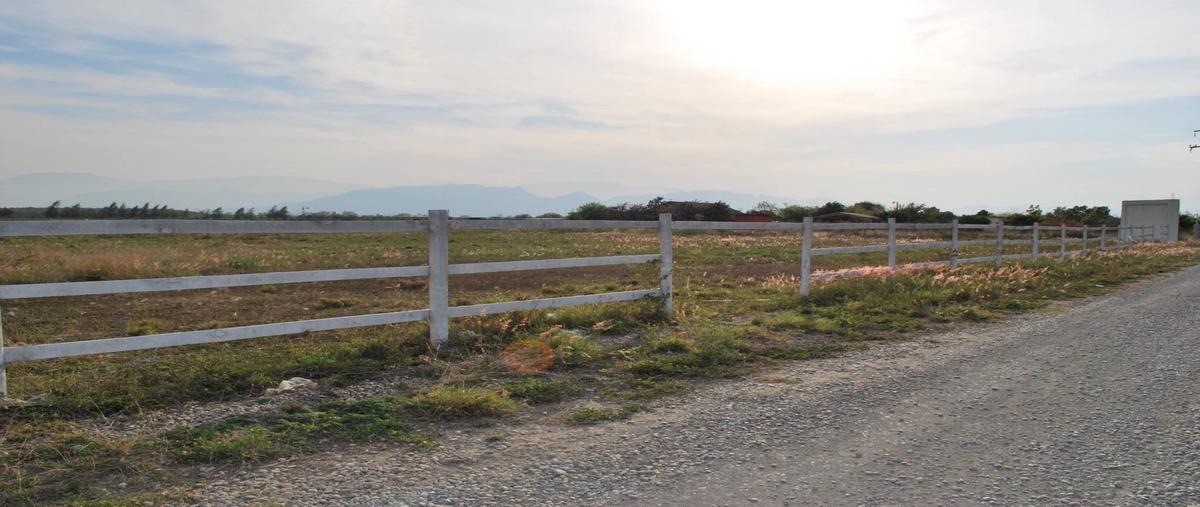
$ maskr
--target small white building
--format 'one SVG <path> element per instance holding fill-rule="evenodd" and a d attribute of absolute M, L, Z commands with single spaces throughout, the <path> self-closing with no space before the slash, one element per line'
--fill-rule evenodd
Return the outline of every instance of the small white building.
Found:
<path fill-rule="evenodd" d="M 1122 201 L 1121 218 L 1121 228 L 1149 226 L 1153 228 L 1152 239 L 1159 241 L 1178 241 L 1178 230 L 1180 203 L 1179 199 L 1162 199 L 1160 200 L 1136 200 Z M 1128 238 L 1131 232 L 1122 229 L 1121 234 L 1122 238 Z M 1137 237 L 1139 231 L 1132 231 L 1133 236 Z M 1145 233 L 1150 234 L 1151 229 L 1147 229 Z"/>

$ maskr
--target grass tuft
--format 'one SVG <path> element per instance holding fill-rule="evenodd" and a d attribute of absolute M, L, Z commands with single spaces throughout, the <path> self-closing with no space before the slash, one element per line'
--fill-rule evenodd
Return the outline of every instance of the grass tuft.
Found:
<path fill-rule="evenodd" d="M 518 405 L 503 391 L 475 388 L 439 387 L 414 397 L 409 401 L 408 406 L 420 415 L 435 419 L 446 419 L 468 417 L 491 417 L 508 415 L 515 411 Z"/>
<path fill-rule="evenodd" d="M 606 421 L 619 420 L 626 419 L 639 412 L 648 410 L 643 404 L 624 404 L 620 409 L 616 409 L 603 407 L 590 407 L 577 410 L 572 412 L 567 415 L 567 420 L 572 423 L 577 424 L 593 424 Z"/>
<path fill-rule="evenodd" d="M 505 384 L 504 389 L 509 392 L 512 397 L 524 400 L 532 404 L 541 404 L 554 403 L 562 400 L 574 390 L 564 382 L 541 379 L 532 379 L 527 381 Z"/>
<path fill-rule="evenodd" d="M 141 336 L 161 333 L 168 329 L 170 324 L 164 320 L 153 318 L 148 318 L 131 322 L 127 325 L 125 331 L 128 336 Z"/>

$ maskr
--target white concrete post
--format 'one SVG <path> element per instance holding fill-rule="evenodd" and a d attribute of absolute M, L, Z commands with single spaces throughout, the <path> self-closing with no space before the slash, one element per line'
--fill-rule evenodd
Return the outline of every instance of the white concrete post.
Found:
<path fill-rule="evenodd" d="M 811 253 L 813 240 L 813 221 L 812 217 L 804 217 L 803 222 L 802 238 L 801 261 L 801 271 L 800 296 L 808 296 L 810 292 L 812 264 L 812 257 Z"/>
<path fill-rule="evenodd" d="M 7 394 L 7 379 L 6 364 L 4 358 L 4 344 L 3 321 L 3 310 L 0 306 L 0 401 L 3 401 Z"/>
<path fill-rule="evenodd" d="M 1085 224 L 1082 228 L 1082 255 L 1086 256 L 1088 253 L 1088 230 L 1090 229 Z"/>
<path fill-rule="evenodd" d="M 1031 257 L 1035 259 L 1039 258 L 1039 246 L 1040 226 L 1040 222 L 1035 222 L 1033 225 L 1031 243 Z"/>
<path fill-rule="evenodd" d="M 1060 223 L 1060 247 L 1059 258 L 1066 258 L 1067 252 L 1067 232 L 1065 223 Z"/>
<path fill-rule="evenodd" d="M 888 265 L 889 268 L 893 268 L 897 265 L 896 246 L 896 222 L 894 217 L 890 217 L 887 221 L 888 228 L 887 231 L 887 243 Z"/>
<path fill-rule="evenodd" d="M 996 254 L 995 263 L 996 267 L 1002 266 L 1004 245 L 1004 226 L 1002 223 L 996 225 Z"/>
<path fill-rule="evenodd" d="M 1100 233 L 1099 246 L 1099 250 L 1101 251 L 1105 250 L 1106 244 L 1106 236 L 1107 226 L 1102 226 Z"/>
<path fill-rule="evenodd" d="M 1193 239 L 1200 239 L 1200 218 L 1193 225 L 1192 233 Z"/>
<path fill-rule="evenodd" d="M 448 279 L 448 210 L 429 210 L 429 250 L 428 255 L 429 271 L 428 288 L 430 315 L 430 336 L 433 347 L 438 348 L 447 342 L 449 338 L 449 321 L 448 312 L 449 302 Z"/>
<path fill-rule="evenodd" d="M 673 311 L 673 250 L 672 217 L 671 213 L 659 213 L 660 264 L 660 289 L 663 302 L 663 311 L 666 316 L 671 316 Z"/>
<path fill-rule="evenodd" d="M 958 266 L 959 262 L 959 219 L 956 218 L 952 220 L 951 227 L 951 242 L 950 263 L 952 267 Z"/>

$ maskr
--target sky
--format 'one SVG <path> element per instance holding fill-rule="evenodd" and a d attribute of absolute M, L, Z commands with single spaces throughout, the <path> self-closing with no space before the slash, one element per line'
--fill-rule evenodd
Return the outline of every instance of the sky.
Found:
<path fill-rule="evenodd" d="M 6 0 L 0 3 L 0 178 L 35 172 L 87 172 L 128 179 L 178 179 L 245 175 L 285 175 L 372 186 L 462 183 L 583 190 L 609 185 L 637 188 L 713 189 L 780 196 L 799 204 L 814 199 L 923 202 L 951 209 L 1018 209 L 1082 203 L 1117 207 L 1121 199 L 1182 198 L 1185 210 L 1200 210 L 1200 151 L 1188 153 L 1200 115 L 1200 2 L 1155 0 L 957 1 L 932 0 L 550 1 L 169 1 L 75 2 Z"/>

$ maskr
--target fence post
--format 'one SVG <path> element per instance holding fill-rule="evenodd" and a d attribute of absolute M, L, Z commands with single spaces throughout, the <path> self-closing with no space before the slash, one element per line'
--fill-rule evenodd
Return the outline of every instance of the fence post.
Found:
<path fill-rule="evenodd" d="M 1198 220 L 1194 223 L 1193 227 L 1192 232 L 1193 239 L 1200 239 L 1200 220 Z"/>
<path fill-rule="evenodd" d="M 659 213 L 660 264 L 660 290 L 663 303 L 663 313 L 670 317 L 673 311 L 673 250 L 672 217 L 671 213 Z"/>
<path fill-rule="evenodd" d="M 1060 228 L 1060 250 L 1059 255 L 1060 259 L 1065 259 L 1067 254 L 1067 236 L 1066 227 L 1065 223 L 1060 223 L 1059 230 Z"/>
<path fill-rule="evenodd" d="M 996 267 L 1000 267 L 1002 265 L 1004 245 L 1004 225 L 1001 223 L 996 226 L 996 254 L 995 263 Z"/>
<path fill-rule="evenodd" d="M 446 343 L 449 337 L 449 324 L 448 311 L 449 303 L 448 280 L 448 210 L 429 210 L 429 247 L 428 258 L 429 270 L 428 289 L 430 316 L 429 322 L 431 343 L 435 349 Z"/>
<path fill-rule="evenodd" d="M 1082 230 L 1082 255 L 1086 256 L 1088 253 L 1088 231 L 1089 229 L 1087 225 L 1083 225 Z"/>
<path fill-rule="evenodd" d="M 813 240 L 813 221 L 812 217 L 803 217 L 801 260 L 801 269 L 800 296 L 808 296 L 810 293 L 812 264 L 812 257 L 811 253 Z"/>
<path fill-rule="evenodd" d="M 953 268 L 959 265 L 959 219 L 956 218 L 952 220 L 951 227 L 951 241 L 950 264 Z"/>
<path fill-rule="evenodd" d="M 3 321 L 3 310 L 0 306 L 0 403 L 7 397 L 7 380 L 6 365 L 4 355 L 4 344 Z"/>
<path fill-rule="evenodd" d="M 893 268 L 897 265 L 896 248 L 896 222 L 894 217 L 889 217 L 887 220 L 887 243 L 888 265 L 889 268 Z"/>
<path fill-rule="evenodd" d="M 1105 250 L 1106 244 L 1106 236 L 1107 226 L 1102 226 L 1100 233 L 1099 246 L 1099 250 L 1101 251 Z"/>
<path fill-rule="evenodd" d="M 1031 258 L 1036 259 L 1039 257 L 1039 246 L 1040 226 L 1040 222 L 1034 222 L 1032 231 L 1031 248 Z"/>

